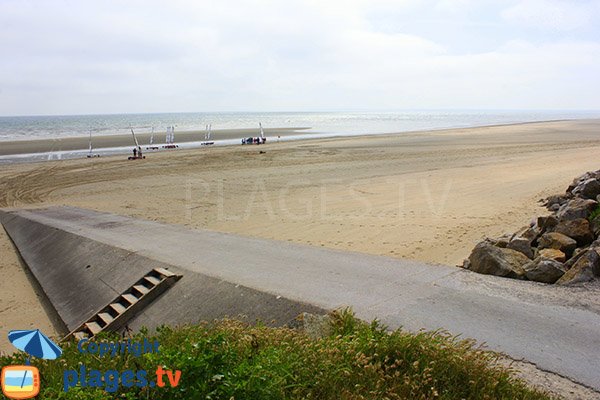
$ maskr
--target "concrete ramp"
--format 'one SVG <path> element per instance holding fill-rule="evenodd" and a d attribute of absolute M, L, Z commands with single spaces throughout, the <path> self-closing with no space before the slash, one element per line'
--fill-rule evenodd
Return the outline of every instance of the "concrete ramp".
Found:
<path fill-rule="evenodd" d="M 542 369 L 555 372 L 600 391 L 600 310 L 556 296 L 556 288 L 540 284 L 479 275 L 457 268 L 253 238 L 163 224 L 65 206 L 34 210 L 8 210 L 0 213 L 2 223 L 59 314 L 70 328 L 80 324 L 114 298 L 116 293 L 131 285 L 151 268 L 165 268 L 183 277 L 128 323 L 131 328 L 181 323 L 241 314 L 275 324 L 285 324 L 302 311 L 317 313 L 343 306 L 352 306 L 359 317 L 368 320 L 377 318 L 392 328 L 402 326 L 411 330 L 442 328 L 486 343 L 491 349 L 535 363 Z"/>
<path fill-rule="evenodd" d="M 4 227 L 56 311 L 70 332 L 77 328 L 153 269 L 163 268 L 186 277 L 171 288 L 173 294 L 169 296 L 162 295 L 129 322 L 129 327 L 136 328 L 143 326 L 154 328 L 164 323 L 174 324 L 191 323 L 227 316 L 243 316 L 252 321 L 260 319 L 268 323 L 282 325 L 291 321 L 301 312 L 325 312 L 319 308 L 298 302 L 293 302 L 275 295 L 254 290 L 235 283 L 228 282 L 193 271 L 184 270 L 176 265 L 147 257 L 135 251 L 99 241 L 72 231 L 65 230 L 47 222 L 25 217 L 18 212 L 0 212 L 0 218 Z M 42 211 L 40 215 L 55 216 L 57 221 L 73 221 L 73 209 L 51 209 Z M 98 221 L 94 229 L 109 231 L 119 224 L 111 221 Z M 81 210 L 95 216 L 112 217 Z M 25 212 L 32 217 L 36 212 Z"/>

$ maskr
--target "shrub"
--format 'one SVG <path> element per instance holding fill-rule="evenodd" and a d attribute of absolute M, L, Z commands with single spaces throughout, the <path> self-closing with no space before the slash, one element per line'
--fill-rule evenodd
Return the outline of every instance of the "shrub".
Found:
<path fill-rule="evenodd" d="M 75 342 L 64 344 L 62 358 L 52 361 L 34 360 L 43 378 L 40 399 L 332 399 L 548 399 L 548 395 L 529 388 L 522 382 L 512 376 L 511 371 L 494 363 L 497 356 L 474 346 L 474 341 L 460 340 L 444 332 L 423 332 L 414 334 L 401 330 L 389 331 L 377 321 L 368 324 L 359 320 L 349 310 L 332 312 L 330 335 L 313 340 L 301 331 L 285 328 L 271 328 L 227 319 L 192 326 L 162 327 L 149 337 L 146 331 L 135 335 L 132 340 L 158 339 L 161 352 L 134 357 L 129 355 L 101 358 L 79 353 Z M 173 388 L 120 388 L 117 393 L 107 393 L 103 390 L 75 387 L 64 393 L 62 378 L 64 369 L 77 369 L 80 365 L 105 371 L 112 369 L 119 371 L 127 369 L 154 371 L 159 364 L 169 369 L 182 371 L 180 385 Z M 0 357 L 0 365 L 19 364 L 25 360 L 22 354 Z M 97 340 L 120 341 L 117 334 L 102 334 Z"/>

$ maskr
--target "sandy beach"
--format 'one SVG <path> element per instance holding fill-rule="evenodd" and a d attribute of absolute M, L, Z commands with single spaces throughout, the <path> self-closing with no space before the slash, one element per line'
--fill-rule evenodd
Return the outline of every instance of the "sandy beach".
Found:
<path fill-rule="evenodd" d="M 581 120 L 359 137 L 272 143 L 265 146 L 234 146 L 151 154 L 145 160 L 127 161 L 123 156 L 2 166 L 0 177 L 0 207 L 41 207 L 49 205 L 70 205 L 187 226 L 353 251 L 453 265 L 459 264 L 469 253 L 475 243 L 485 237 L 514 231 L 535 216 L 546 213 L 536 201 L 544 196 L 563 191 L 573 177 L 588 170 L 597 169 L 600 149 L 600 120 Z M 46 332 L 56 332 L 51 316 L 43 307 L 6 234 L 0 234 L 0 270 L 5 278 L 1 281 L 0 316 L 3 329 L 36 325 Z M 0 335 L 0 351 L 12 351 L 4 336 Z"/>

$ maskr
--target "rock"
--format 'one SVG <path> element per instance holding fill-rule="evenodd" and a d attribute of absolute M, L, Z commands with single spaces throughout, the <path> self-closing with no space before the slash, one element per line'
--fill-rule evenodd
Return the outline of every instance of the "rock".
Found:
<path fill-rule="evenodd" d="M 573 194 L 576 194 L 588 199 L 595 199 L 600 193 L 600 181 L 596 178 L 592 178 L 586 180 L 581 183 L 573 190 Z"/>
<path fill-rule="evenodd" d="M 532 226 L 526 226 L 524 227 L 523 227 L 514 234 L 511 239 L 512 240 L 519 237 L 523 238 L 528 239 L 530 243 L 536 240 L 539 236 L 541 232 L 541 231 L 538 227 Z"/>
<path fill-rule="evenodd" d="M 593 280 L 595 275 L 596 276 L 600 275 L 600 254 L 594 249 L 590 249 L 581 255 L 575 263 L 556 283 L 558 284 L 565 285 L 585 282 Z"/>
<path fill-rule="evenodd" d="M 579 259 L 582 256 L 590 249 L 590 246 L 586 246 L 584 247 L 575 249 L 572 255 L 565 264 L 565 268 L 568 270 L 572 268 L 572 267 Z"/>
<path fill-rule="evenodd" d="M 553 215 L 548 215 L 550 216 L 546 216 L 538 217 L 537 222 L 537 226 L 544 232 L 553 228 L 558 224 L 558 219 Z"/>
<path fill-rule="evenodd" d="M 538 249 L 546 249 L 546 248 L 559 250 L 568 255 L 573 253 L 577 246 L 577 242 L 573 239 L 563 234 L 556 232 L 550 232 L 542 235 L 538 241 Z"/>
<path fill-rule="evenodd" d="M 506 248 L 521 252 L 523 254 L 529 258 L 529 259 L 533 259 L 534 254 L 533 250 L 531 246 L 531 240 L 523 237 L 515 237 L 507 244 Z"/>
<path fill-rule="evenodd" d="M 540 232 L 540 230 L 536 227 L 535 226 L 535 221 L 532 221 L 531 225 L 524 226 L 520 229 L 514 233 L 512 235 L 510 238 L 511 240 L 517 237 L 522 237 L 526 239 L 533 240 L 537 237 Z"/>
<path fill-rule="evenodd" d="M 525 264 L 530 261 L 525 255 L 520 252 L 510 249 L 497 247 L 488 241 L 483 241 L 476 246 L 469 257 L 468 268 L 473 271 L 479 273 L 520 279 L 524 278 L 525 272 L 522 267 Z"/>
<path fill-rule="evenodd" d="M 537 257 L 536 259 L 524 265 L 523 267 L 526 272 L 526 277 L 530 280 L 549 284 L 554 283 L 565 274 L 565 269 L 562 263 L 555 260 L 542 257 Z"/>
<path fill-rule="evenodd" d="M 330 335 L 332 331 L 332 320 L 331 316 L 314 314 L 304 312 L 295 318 L 294 324 L 290 324 L 290 327 L 304 331 L 307 335 L 313 339 L 319 339 Z"/>
<path fill-rule="evenodd" d="M 495 239 L 487 238 L 486 241 L 488 241 L 494 245 L 494 246 L 502 248 L 506 248 L 510 240 L 513 235 L 511 234 L 505 234 L 500 237 Z"/>
<path fill-rule="evenodd" d="M 596 258 L 596 262 L 592 264 L 592 271 L 596 277 L 600 277 L 600 248 L 596 247 L 593 251 L 595 254 L 592 256 Z"/>
<path fill-rule="evenodd" d="M 590 257 L 594 257 L 598 261 L 592 265 L 592 269 L 595 276 L 600 277 L 600 239 L 592 243 L 589 250 L 589 251 L 594 253 L 588 256 Z"/>
<path fill-rule="evenodd" d="M 598 205 L 598 203 L 594 200 L 579 198 L 575 198 L 570 200 L 562 206 L 560 208 L 556 215 L 556 216 L 560 221 L 571 220 L 582 218 L 587 219 L 590 215 L 593 210 L 595 210 Z"/>
<path fill-rule="evenodd" d="M 555 280 L 563 284 L 579 282 L 592 279 L 595 274 L 600 276 L 600 215 L 595 215 L 600 209 L 600 170 L 587 172 L 574 179 L 565 194 L 552 196 L 538 200 L 552 211 L 551 215 L 539 217 L 512 235 L 505 235 L 496 239 L 487 239 L 476 246 L 469 257 L 464 263 L 463 267 L 479 273 L 523 279 L 528 279 L 551 283 Z"/>
<path fill-rule="evenodd" d="M 545 248 L 538 251 L 538 257 L 547 258 L 545 259 L 550 259 L 563 263 L 566 261 L 566 257 L 565 253 L 560 250 L 551 248 Z"/>
<path fill-rule="evenodd" d="M 600 235 L 600 216 L 597 216 L 597 217 L 591 220 L 590 223 L 590 228 L 592 231 L 595 237 L 599 237 Z"/>
<path fill-rule="evenodd" d="M 560 207 L 562 205 L 566 203 L 569 197 L 565 195 L 553 195 L 546 198 L 545 203 L 544 205 L 548 208 L 552 207 L 556 205 Z"/>
<path fill-rule="evenodd" d="M 591 180 L 596 180 L 600 179 L 600 170 L 594 171 L 587 172 L 576 178 L 575 178 L 571 184 L 567 189 L 567 194 L 576 194 L 581 192 L 581 185 L 585 182 Z"/>
<path fill-rule="evenodd" d="M 578 246 L 582 246 L 591 243 L 594 239 L 592 231 L 591 231 L 589 222 L 587 219 L 579 218 L 577 219 L 559 222 L 559 224 L 554 228 L 554 232 L 561 233 L 577 241 Z"/>

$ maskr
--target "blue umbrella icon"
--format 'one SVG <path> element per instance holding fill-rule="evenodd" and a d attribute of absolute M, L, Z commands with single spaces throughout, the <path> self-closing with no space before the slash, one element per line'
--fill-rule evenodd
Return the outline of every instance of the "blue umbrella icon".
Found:
<path fill-rule="evenodd" d="M 31 357 L 31 356 L 44 359 L 55 359 L 62 354 L 62 350 L 46 336 L 37 329 L 35 330 L 13 330 L 8 333 L 8 339 L 16 348 L 25 352 Z M 26 363 L 29 364 L 29 358 Z"/>
<path fill-rule="evenodd" d="M 38 330 L 14 330 L 9 332 L 8 337 L 9 340 L 16 348 L 25 352 L 30 356 L 26 361 L 26 365 L 29 365 L 30 360 L 28 359 L 32 356 L 44 359 L 55 359 L 62 354 L 62 350 L 48 338 Z M 27 372 L 26 370 L 21 383 L 21 387 L 23 387 L 27 377 Z"/>

